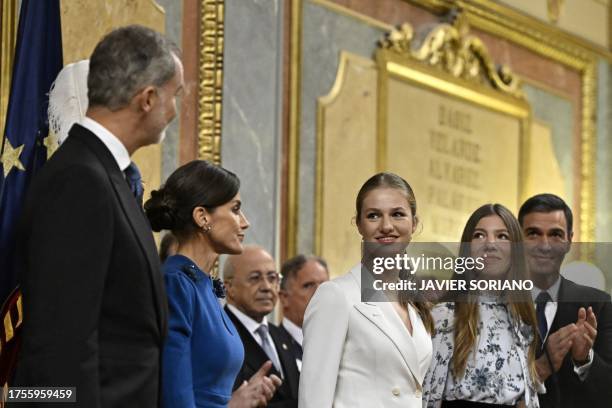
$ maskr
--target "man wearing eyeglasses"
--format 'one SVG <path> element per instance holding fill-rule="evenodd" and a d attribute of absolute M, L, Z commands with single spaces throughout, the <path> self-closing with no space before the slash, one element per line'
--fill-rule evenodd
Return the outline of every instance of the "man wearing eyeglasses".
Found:
<path fill-rule="evenodd" d="M 245 353 L 244 363 L 235 383 L 235 389 L 251 377 L 268 359 L 274 364 L 269 374 L 274 374 L 282 378 L 283 382 L 270 402 L 268 407 L 281 408 L 297 407 L 299 374 L 295 359 L 291 351 L 289 339 L 275 326 L 267 321 L 267 315 L 272 312 L 278 299 L 279 285 L 279 277 L 273 257 L 263 248 L 258 246 L 245 246 L 242 254 L 229 256 L 225 263 L 223 276 L 227 291 L 227 300 L 226 311 L 233 322 L 243 342 Z"/>

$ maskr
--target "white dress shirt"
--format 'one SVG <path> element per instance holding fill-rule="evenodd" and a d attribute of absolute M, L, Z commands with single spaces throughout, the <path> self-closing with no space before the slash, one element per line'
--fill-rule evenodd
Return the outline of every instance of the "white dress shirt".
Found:
<path fill-rule="evenodd" d="M 257 329 L 262 325 L 268 326 L 267 316 L 264 316 L 261 323 L 256 321 L 249 316 L 244 313 L 234 306 L 228 303 L 227 305 L 230 310 L 238 319 L 243 325 L 255 340 L 258 344 L 263 349 L 262 343 L 262 339 Z M 269 344 L 271 344 L 273 352 L 275 353 L 277 361 L 281 362 L 280 361 L 276 346 L 268 330 L 267 335 Z M 281 376 L 283 376 L 282 367 L 278 367 L 278 371 L 280 372 Z"/>
<path fill-rule="evenodd" d="M 302 346 L 303 340 L 303 334 L 302 329 L 290 320 L 285 317 L 284 317 L 282 321 L 282 324 L 287 331 L 296 342 L 301 346 Z"/>
<path fill-rule="evenodd" d="M 550 328 L 555 318 L 558 307 L 558 299 L 561 280 L 560 275 L 552 286 L 546 290 L 550 296 L 552 300 L 546 304 L 544 311 L 548 329 L 547 334 L 543 341 L 544 343 L 550 333 Z M 577 366 L 574 362 L 574 371 L 578 376 L 580 380 L 584 381 L 588 375 L 588 371 L 593 362 L 593 350 L 591 349 L 588 356 L 587 361 L 583 366 Z M 532 291 L 532 298 L 534 302 L 538 295 L 544 291 L 536 286 L 534 284 Z"/>
<path fill-rule="evenodd" d="M 282 321 L 283 326 L 294 340 L 303 348 L 303 333 L 302 329 L 290 320 L 284 317 Z M 297 358 L 295 359 L 298 370 L 301 372 L 302 364 L 302 360 Z"/>
<path fill-rule="evenodd" d="M 88 117 L 85 117 L 81 120 L 80 125 L 91 131 L 107 148 L 110 152 L 115 160 L 119 168 L 123 172 L 130 165 L 131 161 L 128 151 L 121 141 L 112 133 L 98 122 Z"/>

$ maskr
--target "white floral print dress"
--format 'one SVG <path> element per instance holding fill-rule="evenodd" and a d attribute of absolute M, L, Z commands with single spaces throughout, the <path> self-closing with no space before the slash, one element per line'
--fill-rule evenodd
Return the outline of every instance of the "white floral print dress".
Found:
<path fill-rule="evenodd" d="M 454 347 L 454 303 L 439 304 L 432 310 L 436 331 L 433 337 L 433 353 L 432 362 L 424 381 L 423 408 L 439 408 L 443 400 L 466 400 L 490 404 L 515 405 L 523 399 L 526 408 L 539 408 L 537 393 L 546 391 L 542 384 L 535 384 L 530 377 L 527 361 L 528 349 L 534 335 L 533 328 L 521 322 L 517 323 L 512 317 L 505 303 L 482 299 L 479 303 L 479 312 L 478 335 L 476 344 L 467 361 L 465 372 L 462 378 L 455 378 L 451 369 L 452 358 Z"/>

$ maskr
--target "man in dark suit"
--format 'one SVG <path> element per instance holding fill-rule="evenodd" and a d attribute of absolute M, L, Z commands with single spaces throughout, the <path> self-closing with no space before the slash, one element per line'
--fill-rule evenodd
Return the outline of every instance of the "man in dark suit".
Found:
<path fill-rule="evenodd" d="M 283 263 L 281 269 L 280 298 L 283 314 L 283 319 L 279 328 L 289 340 L 291 345 L 291 350 L 296 360 L 297 367 L 301 371 L 303 348 L 302 350 L 303 337 L 302 328 L 306 307 L 318 287 L 324 282 L 329 280 L 327 263 L 320 257 L 299 254 Z"/>
<path fill-rule="evenodd" d="M 72 407 L 155 407 L 159 405 L 160 353 L 166 329 L 166 298 L 153 236 L 140 205 L 143 190 L 138 170 L 129 158 L 139 147 L 159 142 L 166 126 L 176 116 L 175 97 L 182 89 L 183 69 L 175 48 L 160 34 L 142 26 L 127 26 L 108 33 L 96 47 L 90 59 L 88 82 L 89 107 L 83 121 L 72 128 L 67 139 L 34 180 L 25 205 L 18 243 L 24 306 L 23 344 L 17 369 L 15 385 L 76 387 L 76 404 L 66 404 Z"/>
<path fill-rule="evenodd" d="M 269 359 L 273 365 L 270 373 L 282 378 L 282 382 L 267 407 L 284 408 L 297 407 L 299 375 L 294 356 L 291 350 L 291 340 L 275 326 L 267 321 L 267 315 L 272 312 L 278 299 L 279 279 L 274 260 L 265 249 L 255 246 L 246 246 L 242 254 L 229 256 L 224 267 L 224 279 L 227 290 L 227 303 L 226 310 L 235 325 L 244 345 L 245 355 L 244 363 L 235 383 L 234 389 L 249 379 Z"/>
<path fill-rule="evenodd" d="M 524 233 L 529 267 L 534 286 L 532 293 L 536 306 L 539 330 L 544 345 L 539 348 L 536 364 L 539 376 L 544 380 L 547 392 L 539 395 L 540 407 L 570 408 L 579 407 L 601 408 L 610 406 L 612 399 L 612 307 L 609 294 L 597 289 L 577 284 L 559 275 L 561 264 L 571 245 L 573 234 L 573 218 L 571 210 L 561 198 L 551 194 L 541 194 L 528 199 L 519 210 L 519 219 Z"/>

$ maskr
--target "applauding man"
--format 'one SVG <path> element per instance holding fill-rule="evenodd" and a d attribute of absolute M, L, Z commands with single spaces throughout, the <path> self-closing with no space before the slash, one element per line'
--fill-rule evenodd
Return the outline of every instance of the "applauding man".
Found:
<path fill-rule="evenodd" d="M 538 351 L 537 369 L 541 380 L 545 381 L 547 392 L 540 395 L 540 406 L 544 408 L 609 407 L 612 393 L 612 306 L 609 295 L 599 290 L 578 284 L 560 276 L 560 268 L 565 256 L 570 249 L 573 234 L 572 229 L 573 219 L 571 210 L 561 198 L 551 194 L 541 194 L 528 199 L 519 210 L 519 220 L 525 237 L 527 258 L 534 285 L 532 293 L 535 302 L 539 330 L 542 343 Z"/>

